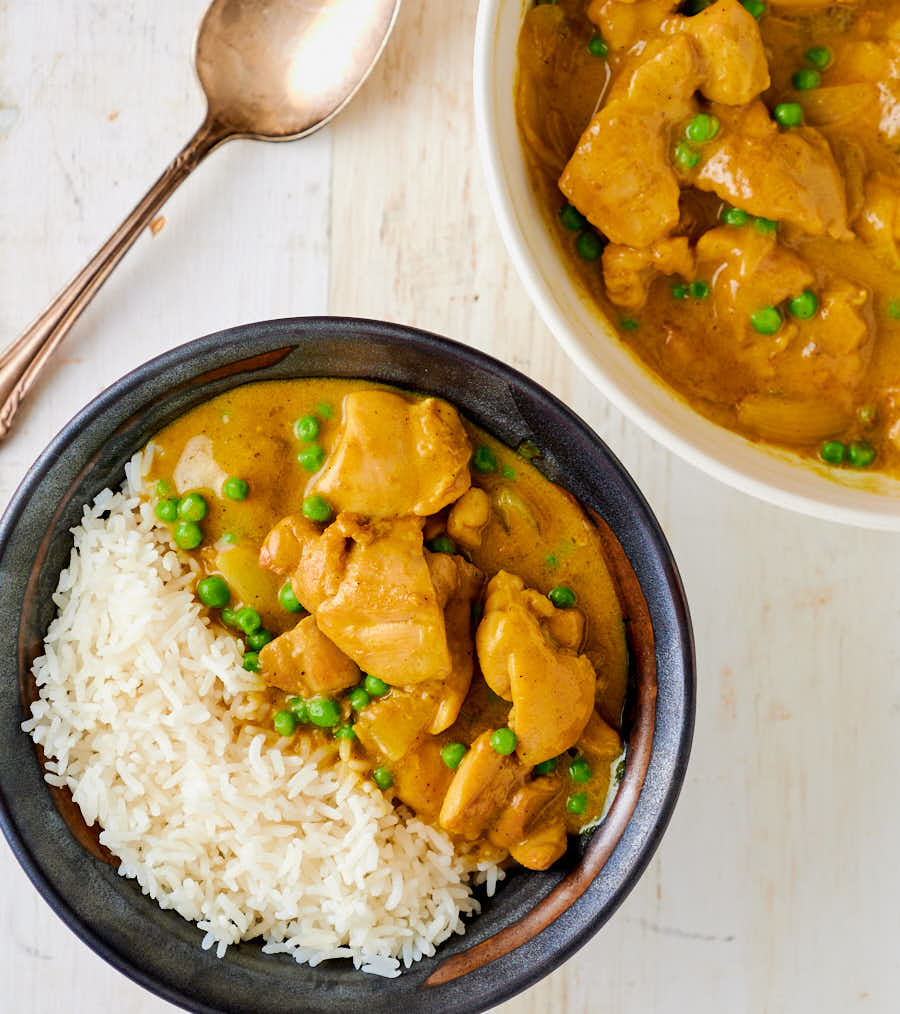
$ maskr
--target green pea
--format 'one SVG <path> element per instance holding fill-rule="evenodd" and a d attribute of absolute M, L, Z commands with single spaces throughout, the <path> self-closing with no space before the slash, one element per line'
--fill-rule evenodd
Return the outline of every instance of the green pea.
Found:
<path fill-rule="evenodd" d="M 467 747 L 463 743 L 457 742 L 453 742 L 444 746 L 441 751 L 441 758 L 446 767 L 452 770 L 456 770 L 460 764 L 467 751 Z"/>
<path fill-rule="evenodd" d="M 695 281 L 690 283 L 689 290 L 690 296 L 694 299 L 702 301 L 706 299 L 710 293 L 709 285 L 704 281 Z"/>
<path fill-rule="evenodd" d="M 818 308 L 818 300 L 816 296 L 812 291 L 807 289 L 799 295 L 790 300 L 788 304 L 788 308 L 793 316 L 799 319 L 809 319 L 814 316 Z"/>
<path fill-rule="evenodd" d="M 250 488 L 247 481 L 239 477 L 231 476 L 224 481 L 223 488 L 223 493 L 226 498 L 233 501 L 243 501 L 248 497 Z"/>
<path fill-rule="evenodd" d="M 491 448 L 486 445 L 480 445 L 475 451 L 472 458 L 472 467 L 477 471 L 483 473 L 490 473 L 496 471 L 498 464 L 496 457 Z"/>
<path fill-rule="evenodd" d="M 307 701 L 300 697 L 295 696 L 288 699 L 287 703 L 288 707 L 295 716 L 300 724 L 309 724 L 308 706 Z"/>
<path fill-rule="evenodd" d="M 698 143 L 703 143 L 713 139 L 717 136 L 720 128 L 720 121 L 716 116 L 702 113 L 694 117 L 687 126 L 685 133 L 689 140 Z"/>
<path fill-rule="evenodd" d="M 861 469 L 869 467 L 875 459 L 876 452 L 872 445 L 866 441 L 858 441 L 850 444 L 847 450 L 847 461 L 852 467 Z"/>
<path fill-rule="evenodd" d="M 339 705 L 333 700 L 329 698 L 317 698 L 307 701 L 307 708 L 310 722 L 318 727 L 331 728 L 339 723 L 341 716 Z"/>
<path fill-rule="evenodd" d="M 237 611 L 235 616 L 237 625 L 245 634 L 249 635 L 258 631 L 262 625 L 262 620 L 260 615 L 256 610 L 251 607 L 243 607 Z"/>
<path fill-rule="evenodd" d="M 211 608 L 221 608 L 226 607 L 230 599 L 230 591 L 227 583 L 220 575 L 212 575 L 199 581 L 197 587 L 198 597 L 203 604 Z"/>
<path fill-rule="evenodd" d="M 639 323 L 636 319 L 629 317 L 622 317 L 619 322 L 620 327 L 627 331 L 634 331 L 638 329 Z"/>
<path fill-rule="evenodd" d="M 340 725 L 334 732 L 334 736 L 336 739 L 352 741 L 356 739 L 356 734 L 351 725 Z"/>
<path fill-rule="evenodd" d="M 608 54 L 608 47 L 601 35 L 598 33 L 593 35 L 588 44 L 588 49 L 591 54 L 599 58 L 605 58 Z"/>
<path fill-rule="evenodd" d="M 295 595 L 291 582 L 287 581 L 281 588 L 279 592 L 279 601 L 281 605 L 286 611 L 294 613 L 303 611 L 303 607 Z"/>
<path fill-rule="evenodd" d="M 262 628 L 248 635 L 247 640 L 248 646 L 254 651 L 259 651 L 274 639 L 274 633 Z"/>
<path fill-rule="evenodd" d="M 315 494 L 304 499 L 302 506 L 302 512 L 305 517 L 312 521 L 324 523 L 330 521 L 333 515 L 333 510 L 330 504 L 321 495 Z"/>
<path fill-rule="evenodd" d="M 751 314 L 751 322 L 753 327 L 759 334 L 766 335 L 774 335 L 779 331 L 782 325 L 783 321 L 782 315 L 779 309 L 775 307 L 763 307 Z"/>
<path fill-rule="evenodd" d="M 193 522 L 185 521 L 181 521 L 174 526 L 173 535 L 174 540 L 179 547 L 186 550 L 191 550 L 197 548 L 201 543 L 203 539 L 203 532 L 199 525 Z"/>
<path fill-rule="evenodd" d="M 762 0 L 741 0 L 743 6 L 757 21 L 766 13 L 767 5 Z"/>
<path fill-rule="evenodd" d="M 548 593 L 548 597 L 553 604 L 558 608 L 565 609 L 573 607 L 576 603 L 577 599 L 576 595 L 572 589 L 564 584 L 553 588 Z"/>
<path fill-rule="evenodd" d="M 541 450 L 532 440 L 526 440 L 521 442 L 517 449 L 518 454 L 525 459 L 530 461 L 537 457 L 541 456 Z"/>
<path fill-rule="evenodd" d="M 371 697 L 364 687 L 358 686 L 352 690 L 348 696 L 348 700 L 353 711 L 362 711 L 371 703 Z"/>
<path fill-rule="evenodd" d="M 227 626 L 234 628 L 238 627 L 237 620 L 237 616 L 236 611 L 229 608 L 223 608 L 220 615 L 222 622 Z"/>
<path fill-rule="evenodd" d="M 376 697 L 380 697 L 386 694 L 389 688 L 387 683 L 377 677 L 366 675 L 364 681 L 364 687 L 370 696 Z"/>
<path fill-rule="evenodd" d="M 534 766 L 533 771 L 534 775 L 539 776 L 545 776 L 554 772 L 557 766 L 557 762 L 556 758 L 550 758 Z"/>
<path fill-rule="evenodd" d="M 155 515 L 162 521 L 168 523 L 173 523 L 177 520 L 178 514 L 178 502 L 177 497 L 158 501 L 155 507 Z"/>
<path fill-rule="evenodd" d="M 204 519 L 208 513 L 208 505 L 206 500 L 200 493 L 192 492 L 181 499 L 178 505 L 178 514 L 181 519 L 185 521 L 198 522 Z"/>
<path fill-rule="evenodd" d="M 684 141 L 680 141 L 676 146 L 674 156 L 676 163 L 684 169 L 693 168 L 697 166 L 700 160 L 700 154 L 691 145 Z"/>
<path fill-rule="evenodd" d="M 823 460 L 830 464 L 837 465 L 843 463 L 846 455 L 846 447 L 841 441 L 831 440 L 823 443 L 820 449 L 820 454 Z"/>
<path fill-rule="evenodd" d="M 393 778 L 389 769 L 383 765 L 373 770 L 372 775 L 372 779 L 379 788 L 383 790 L 390 789 L 393 785 Z"/>
<path fill-rule="evenodd" d="M 237 537 L 234 533 L 226 532 L 221 537 L 221 542 L 228 544 L 233 544 L 237 542 Z"/>
<path fill-rule="evenodd" d="M 307 471 L 314 472 L 319 470 L 324 462 L 325 458 L 325 453 L 322 447 L 318 444 L 314 444 L 297 454 L 297 459 L 301 466 Z"/>
<path fill-rule="evenodd" d="M 794 72 L 792 76 L 792 83 L 794 88 L 799 91 L 811 90 L 819 87 L 821 83 L 821 77 L 818 71 L 810 68 L 801 68 Z"/>
<path fill-rule="evenodd" d="M 490 738 L 490 744 L 493 750 L 498 754 L 502 756 L 507 756 L 511 754 L 515 751 L 518 741 L 515 733 L 510 728 L 502 728 L 494 731 Z"/>
<path fill-rule="evenodd" d="M 321 419 L 328 420 L 333 416 L 333 407 L 330 403 L 324 402 L 319 402 L 316 407 L 316 412 Z"/>
<path fill-rule="evenodd" d="M 672 297 L 677 300 L 682 300 L 686 299 L 689 291 L 688 285 L 683 283 L 677 283 L 672 286 L 671 291 Z"/>
<path fill-rule="evenodd" d="M 566 807 L 569 812 L 575 815 L 582 815 L 586 812 L 588 800 L 587 793 L 583 792 L 579 792 L 571 795 L 567 798 Z"/>
<path fill-rule="evenodd" d="M 587 219 L 575 207 L 567 203 L 561 211 L 559 216 L 562 226 L 568 230 L 575 232 L 581 232 L 587 225 Z"/>
<path fill-rule="evenodd" d="M 456 545 L 453 539 L 445 534 L 441 534 L 428 542 L 428 548 L 431 552 L 448 554 L 452 555 L 456 553 Z"/>
<path fill-rule="evenodd" d="M 297 720 L 294 714 L 288 710 L 281 710 L 274 715 L 273 724 L 275 731 L 280 735 L 284 737 L 292 736 L 295 732 L 297 727 Z"/>
<path fill-rule="evenodd" d="M 294 431 L 297 438 L 301 440 L 312 441 L 318 437 L 320 430 L 319 421 L 312 415 L 306 415 L 296 421 L 294 427 Z"/>
<path fill-rule="evenodd" d="M 900 299 L 894 299 L 888 303 L 886 312 L 888 317 L 893 320 L 900 320 Z"/>
<path fill-rule="evenodd" d="M 753 219 L 754 228 L 759 232 L 763 234 L 770 234 L 777 231 L 778 227 L 777 221 L 758 216 Z"/>
<path fill-rule="evenodd" d="M 575 246 L 577 254 L 584 260 L 589 261 L 595 261 L 602 255 L 604 243 L 596 233 L 589 231 L 584 231 L 578 236 Z"/>
<path fill-rule="evenodd" d="M 780 103 L 775 106 L 774 113 L 774 117 L 777 123 L 783 127 L 788 128 L 799 127 L 803 122 L 803 111 L 801 106 L 797 103 Z"/>
<path fill-rule="evenodd" d="M 832 54 L 830 48 L 823 46 L 814 46 L 807 50 L 804 55 L 807 62 L 820 71 L 825 70 L 830 64 L 832 60 Z"/>
<path fill-rule="evenodd" d="M 738 227 L 745 226 L 748 222 L 750 217 L 746 211 L 733 207 L 724 210 L 722 214 L 722 221 L 729 226 Z"/>
<path fill-rule="evenodd" d="M 582 757 L 578 757 L 570 763 L 568 771 L 570 779 L 577 783 L 585 783 L 589 781 L 592 776 L 592 770 L 589 763 Z"/>
<path fill-rule="evenodd" d="M 246 670 L 252 672 L 258 672 L 260 668 L 259 654 L 253 651 L 244 652 L 242 663 L 242 667 Z"/>
<path fill-rule="evenodd" d="M 504 465 L 501 469 L 502 476 L 508 480 L 514 480 L 516 477 L 516 472 L 512 467 L 508 465 Z"/>
<path fill-rule="evenodd" d="M 171 483 L 168 480 L 162 479 L 156 483 L 155 488 L 156 495 L 160 498 L 166 499 L 171 497 L 174 491 Z"/>

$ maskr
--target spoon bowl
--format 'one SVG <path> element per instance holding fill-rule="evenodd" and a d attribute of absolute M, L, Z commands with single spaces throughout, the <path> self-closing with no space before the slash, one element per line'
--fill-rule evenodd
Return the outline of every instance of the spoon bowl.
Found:
<path fill-rule="evenodd" d="M 19 405 L 68 331 L 139 236 L 157 214 L 170 195 L 212 151 L 235 136 L 267 140 L 291 140 L 309 135 L 337 115 L 362 85 L 382 53 L 397 17 L 401 0 L 214 0 L 201 23 L 196 44 L 196 69 L 208 102 L 207 118 L 152 187 L 92 259 L 21 336 L 0 354 L 0 441 L 8 433 Z"/>
<path fill-rule="evenodd" d="M 308 135 L 328 122 L 347 104 L 376 64 L 387 41 L 399 10 L 399 0 L 214 0 L 200 26 L 196 49 L 197 72 L 209 102 L 209 117 L 233 135 L 269 140 L 290 140 Z"/>

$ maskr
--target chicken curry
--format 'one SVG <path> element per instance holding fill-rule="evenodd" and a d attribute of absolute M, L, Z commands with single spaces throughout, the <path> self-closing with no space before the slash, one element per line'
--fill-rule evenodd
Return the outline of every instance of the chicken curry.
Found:
<path fill-rule="evenodd" d="M 532 7 L 525 18 L 518 49 L 517 116 L 534 187 L 577 276 L 631 348 L 707 417 L 755 439 L 786 446 L 838 468 L 873 469 L 900 475 L 900 4 L 896 0 L 561 0 Z"/>
<path fill-rule="evenodd" d="M 445 830 L 461 852 L 497 861 L 510 857 L 527 868 L 545 869 L 563 855 L 569 835 L 600 820 L 622 771 L 621 727 L 628 665 L 622 613 L 595 524 L 572 496 L 546 479 L 530 461 L 540 450 L 529 444 L 513 452 L 467 421 L 448 402 L 359 381 L 302 380 L 245 385 L 195 408 L 153 438 L 150 483 L 158 519 L 170 526 L 173 541 L 198 562 L 197 594 L 214 620 L 245 639 L 244 667 L 261 675 L 268 730 L 292 743 L 308 736 L 332 747 L 333 763 L 350 764 L 422 819 Z"/>

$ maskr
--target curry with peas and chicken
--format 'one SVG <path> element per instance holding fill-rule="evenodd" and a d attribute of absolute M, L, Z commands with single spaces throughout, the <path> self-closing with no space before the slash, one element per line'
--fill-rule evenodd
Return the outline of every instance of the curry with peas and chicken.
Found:
<path fill-rule="evenodd" d="M 154 437 L 151 478 L 157 517 L 171 527 L 173 541 L 199 563 L 197 594 L 215 620 L 245 639 L 244 667 L 260 674 L 272 735 L 332 745 L 333 763 L 349 764 L 426 821 L 447 831 L 459 850 L 496 861 L 510 857 L 525 867 L 544 870 L 564 854 L 568 835 L 599 821 L 622 771 L 621 726 L 628 666 L 622 613 L 596 526 L 574 498 L 544 477 L 529 460 L 540 451 L 529 444 L 513 452 L 467 421 L 447 402 L 358 381 L 304 380 L 246 385 L 198 406 Z"/>
<path fill-rule="evenodd" d="M 819 457 L 832 466 L 900 473 L 900 5 L 896 0 L 716 0 L 631 0 L 561 0 L 537 5 L 527 13 L 518 44 L 517 118 L 533 184 L 578 277 L 636 353 L 705 415 L 748 436 Z"/>

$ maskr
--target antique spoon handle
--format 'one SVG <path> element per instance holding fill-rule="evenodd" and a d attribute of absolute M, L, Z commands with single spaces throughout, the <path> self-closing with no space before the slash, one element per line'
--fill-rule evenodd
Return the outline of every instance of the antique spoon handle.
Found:
<path fill-rule="evenodd" d="M 22 400 L 65 335 L 143 230 L 174 191 L 212 150 L 230 136 L 229 132 L 208 116 L 205 121 L 142 199 L 86 266 L 19 338 L 0 354 L 0 441 L 9 433 L 13 418 Z"/>

